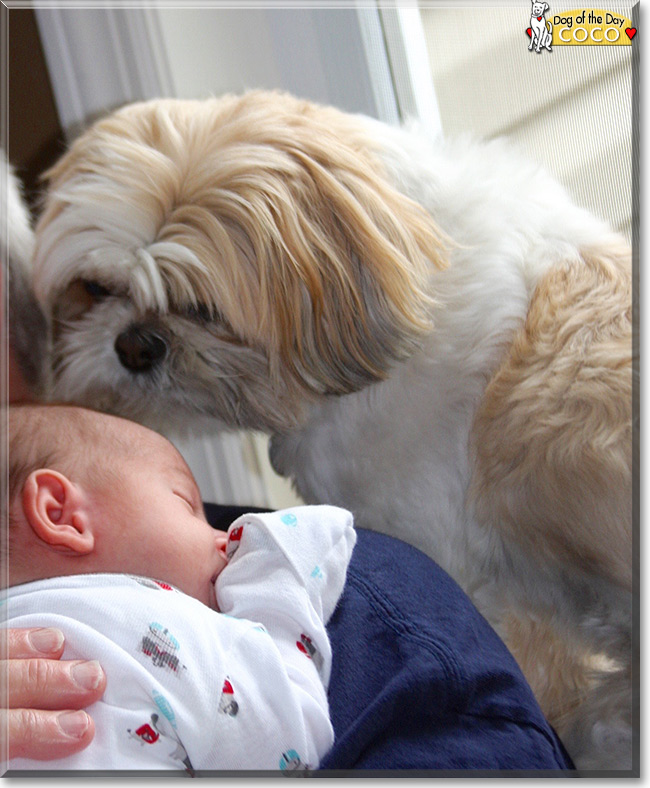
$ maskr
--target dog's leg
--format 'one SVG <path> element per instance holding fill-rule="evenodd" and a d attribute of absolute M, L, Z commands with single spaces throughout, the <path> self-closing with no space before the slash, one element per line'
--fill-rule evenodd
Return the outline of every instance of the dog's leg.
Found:
<path fill-rule="evenodd" d="M 593 685 L 585 701 L 562 721 L 562 738 L 565 745 L 572 754 L 576 763 L 584 770 L 630 770 L 633 766 L 634 738 L 639 739 L 630 725 L 630 718 L 639 718 L 638 699 L 634 700 L 631 693 L 632 677 L 629 667 L 604 666 L 594 672 Z"/>
<path fill-rule="evenodd" d="M 546 25 L 546 22 L 544 28 L 545 29 L 544 44 L 546 48 L 549 52 L 552 51 L 552 25 L 549 21 Z"/>
<path fill-rule="evenodd" d="M 499 632 L 513 654 L 547 717 L 560 736 L 564 737 L 568 723 L 588 696 L 591 684 L 588 667 L 590 656 L 588 650 L 574 638 L 561 636 L 556 623 L 550 618 L 528 616 L 522 611 L 510 610 L 498 627 Z M 553 676 L 554 680 L 549 682 L 549 676 Z"/>
<path fill-rule="evenodd" d="M 632 734 L 630 719 L 632 715 L 631 680 L 629 666 L 622 666 L 600 655 L 595 655 L 569 631 L 557 626 L 555 621 L 510 612 L 498 628 L 499 632 L 517 661 L 547 717 L 581 770 L 619 770 L 631 768 Z"/>
<path fill-rule="evenodd" d="M 512 545 L 510 576 L 501 581 L 519 588 L 521 607 L 536 609 L 542 617 L 556 617 L 559 636 L 571 631 L 592 655 L 587 661 L 568 642 L 559 660 L 542 651 L 542 658 L 552 663 L 542 669 L 550 686 L 536 688 L 549 718 L 564 718 L 570 709 L 554 708 L 552 699 L 575 686 L 570 695 L 580 703 L 575 719 L 595 729 L 584 709 L 598 706 L 601 726 L 618 728 L 621 716 L 630 727 L 630 689 L 594 704 L 592 688 L 612 686 L 607 679 L 614 660 L 619 671 L 628 671 L 631 658 L 632 524 L 632 405 L 631 281 L 629 249 L 613 240 L 606 249 L 584 251 L 583 260 L 555 266 L 538 284 L 525 322 L 502 365 L 489 384 L 475 421 L 472 439 L 477 464 L 469 493 L 479 524 L 496 531 L 506 549 Z M 601 676 L 594 674 L 592 661 L 604 654 L 609 663 Z"/>

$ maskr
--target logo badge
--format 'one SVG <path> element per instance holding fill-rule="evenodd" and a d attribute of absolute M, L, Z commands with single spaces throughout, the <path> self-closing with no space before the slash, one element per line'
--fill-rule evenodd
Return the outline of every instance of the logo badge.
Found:
<path fill-rule="evenodd" d="M 553 46 L 630 46 L 637 33 L 637 28 L 633 26 L 631 20 L 619 14 L 600 9 L 580 9 L 551 14 L 548 2 L 532 0 L 530 22 L 526 32 L 530 39 L 528 50 L 539 54 L 545 49 L 551 53 Z"/>

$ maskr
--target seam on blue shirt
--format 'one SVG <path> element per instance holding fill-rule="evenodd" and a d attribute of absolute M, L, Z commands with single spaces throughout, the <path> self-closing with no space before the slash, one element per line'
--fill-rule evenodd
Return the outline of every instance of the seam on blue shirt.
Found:
<path fill-rule="evenodd" d="M 366 597 L 371 608 L 382 617 L 382 621 L 397 633 L 408 637 L 429 651 L 441 663 L 447 677 L 455 686 L 451 694 L 461 693 L 466 689 L 463 685 L 458 663 L 453 654 L 441 643 L 415 629 L 408 619 L 403 616 L 398 609 L 379 587 L 349 569 L 347 577 L 347 581 Z"/>

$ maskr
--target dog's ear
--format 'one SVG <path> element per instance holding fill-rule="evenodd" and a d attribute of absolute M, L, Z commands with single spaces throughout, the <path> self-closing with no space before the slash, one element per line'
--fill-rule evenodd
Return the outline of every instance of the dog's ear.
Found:
<path fill-rule="evenodd" d="M 33 237 L 30 212 L 22 193 L 21 186 L 6 159 L 4 152 L 0 149 L 0 183 L 6 184 L 6 189 L 0 189 L 0 216 L 6 217 L 7 222 L 0 222 L 0 256 L 2 260 L 3 281 L 0 288 L 8 287 L 8 325 L 12 357 L 24 382 L 19 396 L 31 398 L 42 396 L 46 388 L 48 357 L 48 332 L 45 318 L 33 294 L 31 283 L 31 260 L 33 252 Z"/>
<path fill-rule="evenodd" d="M 444 241 L 432 217 L 413 201 L 397 191 L 382 173 L 381 160 L 371 152 L 375 143 L 364 124 L 340 112 L 281 96 L 252 94 L 246 98 L 252 105 L 248 135 L 274 151 L 255 171 L 255 189 L 247 192 L 252 209 L 243 226 L 260 279 L 260 308 L 257 317 L 271 360 L 280 359 L 282 371 L 290 370 L 306 386 L 323 393 L 347 393 L 386 376 L 392 363 L 409 355 L 432 323 L 431 277 L 435 270 L 444 267 Z M 263 117 L 255 124 L 261 101 L 272 119 L 264 126 Z"/>

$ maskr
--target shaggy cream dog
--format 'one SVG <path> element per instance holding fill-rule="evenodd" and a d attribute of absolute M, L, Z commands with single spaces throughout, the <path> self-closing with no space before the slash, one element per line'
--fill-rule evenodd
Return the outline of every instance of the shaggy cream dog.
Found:
<path fill-rule="evenodd" d="M 52 324 L 54 395 L 160 426 L 209 418 L 216 427 L 263 429 L 272 435 L 272 461 L 307 501 L 337 504 L 353 509 L 358 524 L 402 538 L 427 552 L 458 580 L 508 643 L 576 762 L 583 768 L 630 768 L 633 709 L 632 572 L 632 307 L 630 251 L 623 239 L 573 203 L 559 185 L 501 144 L 444 143 L 280 94 L 257 92 L 203 101 L 162 100 L 128 106 L 92 126 L 49 173 L 49 195 L 37 229 L 34 288 Z"/>

